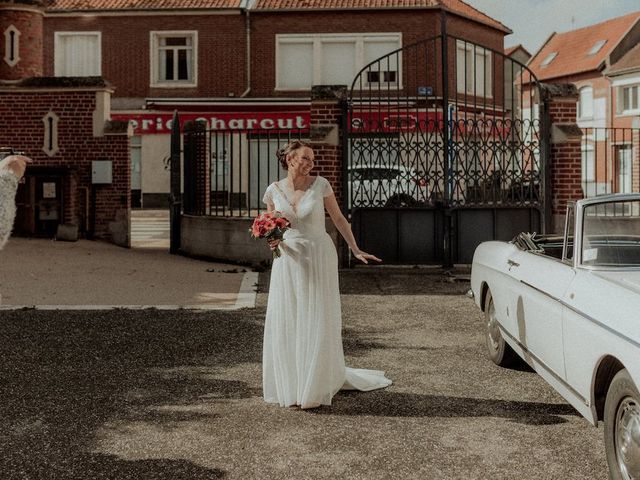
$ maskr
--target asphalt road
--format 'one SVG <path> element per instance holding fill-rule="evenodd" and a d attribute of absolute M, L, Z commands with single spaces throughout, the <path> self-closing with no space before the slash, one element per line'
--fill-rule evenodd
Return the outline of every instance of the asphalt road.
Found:
<path fill-rule="evenodd" d="M 152 480 L 255 479 L 606 479 L 602 428 L 594 429 L 544 383 L 534 372 L 499 369 L 485 358 L 480 314 L 463 293 L 469 284 L 427 270 L 405 272 L 347 272 L 342 275 L 345 350 L 348 366 L 384 369 L 395 384 L 383 391 L 338 393 L 333 406 L 307 411 L 264 404 L 261 398 L 261 347 L 266 295 L 261 293 L 257 309 L 230 312 L 146 311 L 69 312 L 26 310 L 0 313 L 0 477 L 4 479 L 121 479 Z"/>

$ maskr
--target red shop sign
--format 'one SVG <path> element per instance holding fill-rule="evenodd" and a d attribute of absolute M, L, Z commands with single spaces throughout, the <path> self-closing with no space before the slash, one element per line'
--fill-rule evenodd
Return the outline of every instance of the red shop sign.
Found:
<path fill-rule="evenodd" d="M 310 122 L 310 112 L 258 112 L 254 113 L 248 112 L 227 112 L 217 113 L 199 112 L 179 114 L 181 129 L 183 129 L 186 122 L 192 120 L 199 120 L 207 122 L 209 129 L 224 131 L 232 130 L 237 131 L 252 131 L 267 130 L 271 131 L 300 130 L 308 130 Z M 167 134 L 171 133 L 173 113 L 113 113 L 110 117 L 114 120 L 131 121 L 135 135 L 162 134 Z"/>

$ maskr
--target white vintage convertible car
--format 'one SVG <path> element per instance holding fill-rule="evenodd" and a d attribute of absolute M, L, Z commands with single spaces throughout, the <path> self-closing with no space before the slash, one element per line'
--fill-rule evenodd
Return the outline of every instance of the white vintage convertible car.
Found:
<path fill-rule="evenodd" d="M 567 208 L 564 236 L 540 236 L 522 233 L 510 242 L 484 242 L 476 249 L 473 260 L 470 294 L 484 314 L 488 355 L 498 366 L 508 366 L 521 357 L 589 421 L 595 426 L 603 419 L 606 453 L 611 479 L 640 480 L 640 284 L 640 194 L 615 194 L 577 201 Z"/>

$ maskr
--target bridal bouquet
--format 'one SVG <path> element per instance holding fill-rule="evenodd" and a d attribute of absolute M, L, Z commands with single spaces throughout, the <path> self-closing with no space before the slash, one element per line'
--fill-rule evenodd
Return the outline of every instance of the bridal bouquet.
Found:
<path fill-rule="evenodd" d="M 253 238 L 264 238 L 268 241 L 275 240 L 282 240 L 284 232 L 290 228 L 290 221 L 283 216 L 279 212 L 267 213 L 262 214 L 255 218 L 252 227 L 250 231 Z M 281 256 L 278 246 L 273 251 L 273 257 L 277 258 Z"/>

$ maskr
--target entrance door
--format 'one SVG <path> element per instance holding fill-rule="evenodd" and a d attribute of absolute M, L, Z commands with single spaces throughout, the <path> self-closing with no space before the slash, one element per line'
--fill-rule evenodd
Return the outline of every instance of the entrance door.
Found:
<path fill-rule="evenodd" d="M 14 227 L 14 233 L 18 235 L 34 235 L 36 230 L 35 223 L 35 206 L 36 178 L 32 176 L 27 175 L 19 185 L 16 196 L 16 204 L 17 210 L 16 215 L 16 219 Z"/>
<path fill-rule="evenodd" d="M 35 179 L 36 192 L 35 190 L 35 233 L 39 235 L 50 236 L 54 236 L 57 230 L 58 224 L 62 222 L 62 179 L 58 176 L 40 176 Z"/>

